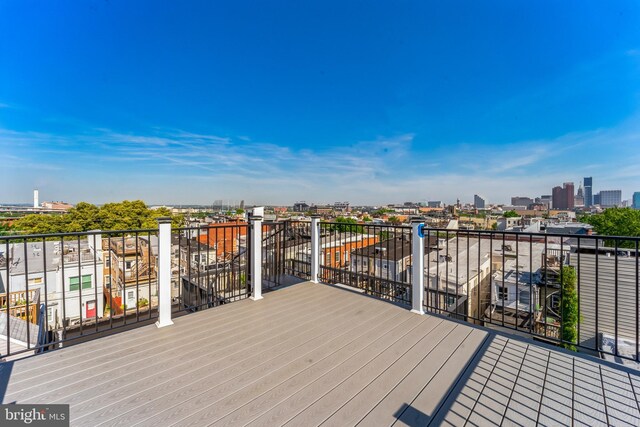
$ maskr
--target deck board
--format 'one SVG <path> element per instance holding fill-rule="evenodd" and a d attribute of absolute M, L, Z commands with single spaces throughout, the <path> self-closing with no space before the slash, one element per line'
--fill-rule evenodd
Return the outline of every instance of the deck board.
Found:
<path fill-rule="evenodd" d="M 440 425 L 460 426 L 493 424 L 507 426 L 552 425 L 640 425 L 640 378 L 636 372 L 585 356 L 558 350 L 516 337 L 431 315 L 420 316 L 393 304 L 333 286 L 303 283 L 265 294 L 263 301 L 244 300 L 177 318 L 173 326 L 158 330 L 153 324 L 30 358 L 0 364 L 0 378 L 6 385 L 2 403 L 70 403 L 73 426 L 188 425 L 257 426 Z"/>

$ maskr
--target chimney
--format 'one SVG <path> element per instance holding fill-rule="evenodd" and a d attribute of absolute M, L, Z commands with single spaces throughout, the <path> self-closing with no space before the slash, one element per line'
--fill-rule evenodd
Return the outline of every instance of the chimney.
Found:
<path fill-rule="evenodd" d="M 33 194 L 33 208 L 37 209 L 38 207 L 39 209 L 39 194 L 38 189 L 34 189 Z"/>

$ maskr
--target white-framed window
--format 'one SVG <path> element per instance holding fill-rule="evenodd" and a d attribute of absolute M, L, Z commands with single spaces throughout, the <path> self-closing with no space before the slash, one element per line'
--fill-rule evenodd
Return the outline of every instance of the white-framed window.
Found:
<path fill-rule="evenodd" d="M 43 278 L 41 277 L 37 277 L 39 278 L 35 278 L 29 279 L 29 285 L 36 285 L 44 283 L 43 282 Z"/>
<path fill-rule="evenodd" d="M 335 260 L 338 264 L 340 261 L 340 253 L 341 252 L 337 251 L 335 253 Z"/>

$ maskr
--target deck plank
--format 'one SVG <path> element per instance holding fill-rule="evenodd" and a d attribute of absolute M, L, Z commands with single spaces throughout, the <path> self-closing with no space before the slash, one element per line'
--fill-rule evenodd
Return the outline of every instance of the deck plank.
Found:
<path fill-rule="evenodd" d="M 243 383 L 241 388 L 237 382 L 221 394 L 219 389 L 212 389 L 197 398 L 202 402 L 198 407 L 194 407 L 189 416 L 179 420 L 180 426 L 197 426 L 217 420 L 232 412 L 276 386 L 291 381 L 295 377 L 312 381 L 320 377 L 335 365 L 339 365 L 351 355 L 365 348 L 376 337 L 381 333 L 385 333 L 403 320 L 401 316 L 390 311 L 375 319 L 380 322 L 362 322 L 358 326 L 332 340 L 324 345 L 304 354 L 300 354 L 298 358 L 250 383 Z"/>
<path fill-rule="evenodd" d="M 97 345 L 95 341 L 73 346 L 65 350 L 64 356 L 57 351 L 51 352 L 53 356 L 44 360 L 41 366 L 32 366 L 33 358 L 24 361 L 27 369 L 22 368 L 20 372 L 15 374 L 12 379 L 12 387 L 16 391 L 32 385 L 32 379 L 44 373 L 61 377 L 95 369 L 102 363 L 108 363 L 159 348 L 166 347 L 166 342 L 171 341 L 176 347 L 206 333 L 211 336 L 217 333 L 223 335 L 231 335 L 246 327 L 237 321 L 242 318 L 247 322 L 263 317 L 274 310 L 289 310 L 295 306 L 292 301 L 302 298 L 306 301 L 310 301 L 322 294 L 321 290 L 308 288 L 309 296 L 298 293 L 290 293 L 280 298 L 265 298 L 258 303 L 250 300 L 245 300 L 178 318 L 173 323 L 180 324 L 182 328 L 158 328 L 153 325 L 145 326 L 143 336 L 136 331 L 135 337 L 131 339 L 125 334 L 117 334 L 124 339 L 111 346 L 111 341 L 105 342 L 101 348 L 92 349 Z M 234 305 L 242 306 L 233 311 L 224 309 Z M 207 322 L 200 322 L 203 318 Z M 54 359 L 51 364 L 49 359 Z M 126 348 L 126 352 L 121 351 Z"/>
<path fill-rule="evenodd" d="M 405 411 L 400 416 L 395 424 L 409 426 L 426 425 L 431 421 L 442 401 L 447 396 L 442 396 L 442 390 L 448 390 L 455 386 L 458 377 L 462 375 L 469 363 L 478 351 L 484 344 L 487 337 L 487 333 L 479 330 L 472 330 L 462 343 L 423 388 L 418 395 Z M 427 378 L 426 372 L 420 372 L 418 379 L 424 382 Z M 425 360 L 422 365 L 427 365 L 431 362 Z M 371 416 L 375 416 L 374 411 L 372 411 Z"/>
<path fill-rule="evenodd" d="M 268 391 L 224 417 L 210 424 L 216 426 L 238 426 L 246 424 L 283 401 L 297 394 L 310 384 L 314 390 L 320 393 L 329 391 L 337 381 L 348 376 L 360 367 L 368 363 L 383 351 L 396 343 L 399 339 L 419 325 L 423 325 L 425 318 L 415 318 L 399 319 L 400 323 L 389 329 L 387 325 L 377 332 L 379 336 L 363 349 L 350 355 L 341 363 L 334 363 L 330 360 L 322 361 L 330 364 L 326 368 L 326 373 L 321 371 L 325 368 L 317 365 L 298 374 Z"/>
<path fill-rule="evenodd" d="M 495 336 L 490 336 L 485 347 L 480 349 L 481 357 L 477 362 L 475 366 L 471 367 L 465 382 L 459 384 L 453 391 L 444 403 L 443 408 L 434 417 L 432 424 L 439 425 L 460 426 L 464 425 L 472 412 L 476 402 L 481 395 L 492 371 L 494 370 L 502 352 L 507 343 L 506 338 Z"/>
<path fill-rule="evenodd" d="M 423 349 L 419 349 L 406 354 L 402 357 L 381 375 L 376 378 L 323 423 L 324 426 L 340 426 L 357 424 L 365 417 L 392 391 L 427 357 L 432 366 L 441 366 L 450 350 L 457 348 L 470 331 L 468 327 L 456 324 L 440 324 L 441 334 L 430 339 Z M 392 409 L 392 414 L 396 413 L 402 403 Z M 407 383 L 407 387 L 412 384 Z"/>
<path fill-rule="evenodd" d="M 38 383 L 20 378 L 13 378 L 5 398 L 8 401 L 23 400 L 25 396 L 32 398 L 37 398 L 47 402 L 51 399 L 61 398 L 65 396 L 64 390 L 58 391 L 66 386 L 82 388 L 75 380 L 79 378 L 86 383 L 101 383 L 100 378 L 107 376 L 112 369 L 125 370 L 128 366 L 135 370 L 137 366 L 145 363 L 147 359 L 159 360 L 172 353 L 179 358 L 181 352 L 175 352 L 175 348 L 185 348 L 190 346 L 197 348 L 209 342 L 218 342 L 221 346 L 226 342 L 234 342 L 241 339 L 248 334 L 253 334 L 265 328 L 267 324 L 261 324 L 257 331 L 242 326 L 242 318 L 229 317 L 224 323 L 220 322 L 209 324 L 209 319 L 205 316 L 199 329 L 190 328 L 178 338 L 163 337 L 159 340 L 154 335 L 164 329 L 150 330 L 148 336 L 153 337 L 148 340 L 140 339 L 137 345 L 130 347 L 118 346 L 117 354 L 110 357 L 98 357 L 82 361 L 69 367 L 69 362 L 61 363 L 62 368 L 53 369 L 40 376 Z M 291 312 L 299 312 L 305 308 L 291 303 L 291 299 L 282 304 L 274 305 L 269 312 L 271 317 L 276 319 L 280 316 L 289 317 Z M 211 331 L 206 330 L 208 324 Z M 57 391 L 57 396 L 51 393 Z"/>
<path fill-rule="evenodd" d="M 121 402 L 115 402 L 98 410 L 86 415 L 103 420 L 109 420 L 108 425 L 126 425 L 128 417 L 134 414 L 139 420 L 149 418 L 166 409 L 181 404 L 187 404 L 191 398 L 215 386 L 229 387 L 243 379 L 251 379 L 251 375 L 262 375 L 304 352 L 314 349 L 338 335 L 345 333 L 344 323 L 353 320 L 351 316 L 335 315 L 329 311 L 327 318 L 310 316 L 308 323 L 316 325 L 311 327 L 304 322 L 290 322 L 295 325 L 295 332 L 287 332 L 277 335 L 268 335 L 263 347 L 255 348 L 239 346 L 235 347 L 236 352 L 219 360 L 211 360 L 196 369 L 190 369 L 184 372 L 180 372 L 161 383 L 153 382 L 146 390 L 136 390 L 132 400 L 131 396 Z M 345 299 L 351 310 L 362 310 L 362 321 L 372 320 L 376 316 L 387 312 L 386 307 L 377 313 L 372 310 L 364 310 L 357 303 L 353 306 L 353 301 Z M 336 300 L 335 304 L 340 305 L 342 302 Z M 356 327 L 361 323 L 356 323 L 352 328 Z M 172 386 L 168 391 L 167 385 Z"/>
<path fill-rule="evenodd" d="M 70 403 L 72 426 L 236 425 L 266 426 L 360 425 L 473 425 L 500 424 L 504 426 L 555 425 L 640 425 L 640 376 L 595 359 L 433 315 L 418 316 L 397 305 L 333 286 L 305 283 L 268 293 L 261 302 L 245 300 L 177 318 L 171 328 L 142 327 L 27 359 L 0 364 L 0 380 L 7 384 L 2 402 L 35 403 Z"/>

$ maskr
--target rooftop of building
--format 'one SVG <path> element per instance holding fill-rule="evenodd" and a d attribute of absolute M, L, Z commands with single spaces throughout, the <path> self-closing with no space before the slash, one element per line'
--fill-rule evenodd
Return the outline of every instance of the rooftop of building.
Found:
<path fill-rule="evenodd" d="M 151 325 L 30 358 L 0 364 L 1 403 L 37 402 L 44 404 L 63 402 L 70 405 L 71 425 L 203 425 L 391 425 L 395 423 L 407 425 L 639 425 L 640 376 L 632 370 L 586 356 L 433 315 L 418 316 L 398 306 L 356 293 L 327 285 L 303 283 L 266 294 L 263 301 L 245 300 L 176 318 L 172 326 L 159 329 Z"/>

